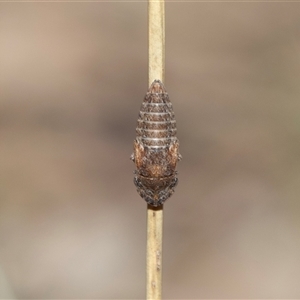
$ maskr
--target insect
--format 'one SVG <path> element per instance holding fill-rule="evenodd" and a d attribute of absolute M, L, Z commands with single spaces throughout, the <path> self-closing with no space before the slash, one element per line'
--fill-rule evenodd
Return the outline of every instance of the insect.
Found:
<path fill-rule="evenodd" d="M 176 123 L 172 105 L 164 86 L 160 80 L 155 80 L 151 85 L 146 94 L 140 110 L 139 117 L 137 121 L 136 133 L 136 137 L 134 141 L 134 151 L 130 158 L 132 159 L 136 166 L 134 179 L 134 183 L 140 196 L 150 205 L 156 207 L 160 206 L 174 193 L 174 189 L 178 182 L 176 167 L 177 163 L 182 157 L 179 153 L 179 142 L 176 136 Z"/>

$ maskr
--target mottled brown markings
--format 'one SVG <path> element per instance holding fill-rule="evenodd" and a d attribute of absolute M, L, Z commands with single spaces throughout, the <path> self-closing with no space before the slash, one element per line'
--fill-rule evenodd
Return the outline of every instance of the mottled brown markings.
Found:
<path fill-rule="evenodd" d="M 150 205 L 156 207 L 161 206 L 174 192 L 174 188 L 178 183 L 176 167 L 177 163 L 181 158 L 179 151 L 179 142 L 176 136 L 176 123 L 172 105 L 168 95 L 161 81 L 155 80 L 150 86 L 142 104 L 137 124 L 136 133 L 136 138 L 134 142 L 134 152 L 130 158 L 135 162 L 136 168 L 134 182 L 141 197 Z"/>

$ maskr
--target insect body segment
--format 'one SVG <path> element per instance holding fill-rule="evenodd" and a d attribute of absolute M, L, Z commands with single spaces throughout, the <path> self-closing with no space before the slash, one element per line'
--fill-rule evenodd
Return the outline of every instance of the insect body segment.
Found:
<path fill-rule="evenodd" d="M 181 158 L 179 151 L 179 142 L 176 136 L 177 131 L 175 118 L 172 106 L 167 93 L 161 81 L 155 80 L 151 85 L 146 95 L 142 104 L 137 123 L 136 134 L 136 138 L 134 142 L 134 152 L 130 158 L 135 162 L 136 168 L 134 182 L 141 197 L 149 204 L 156 207 L 162 205 L 174 192 L 174 188 L 178 183 L 176 165 Z"/>

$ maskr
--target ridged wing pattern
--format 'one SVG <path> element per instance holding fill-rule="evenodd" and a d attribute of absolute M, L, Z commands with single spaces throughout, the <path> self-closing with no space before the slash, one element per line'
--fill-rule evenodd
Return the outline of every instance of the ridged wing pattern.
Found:
<path fill-rule="evenodd" d="M 179 152 L 179 142 L 176 136 L 177 129 L 172 104 L 166 91 L 161 81 L 155 80 L 150 86 L 142 104 L 137 123 L 136 134 L 136 138 L 134 142 L 134 152 L 130 158 L 135 162 L 137 168 L 135 172 L 134 182 L 141 197 L 145 199 L 147 203 L 155 207 L 163 204 L 165 200 L 169 198 L 174 193 L 174 188 L 178 182 L 176 168 L 177 161 L 181 159 Z"/>

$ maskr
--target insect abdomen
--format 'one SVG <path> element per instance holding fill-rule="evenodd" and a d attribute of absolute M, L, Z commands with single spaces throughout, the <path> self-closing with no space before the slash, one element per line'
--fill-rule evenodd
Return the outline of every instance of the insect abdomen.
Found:
<path fill-rule="evenodd" d="M 172 106 L 167 93 L 163 85 L 159 80 L 155 80 L 151 85 L 146 95 L 142 104 L 137 123 L 136 134 L 136 138 L 134 144 L 134 152 L 132 156 L 137 168 L 135 175 L 134 182 L 141 197 L 145 199 L 147 203 L 153 206 L 157 206 L 162 205 L 165 200 L 171 196 L 178 181 L 175 170 L 177 162 L 181 157 L 178 151 L 179 143 L 176 134 L 177 131 L 175 118 Z"/>

